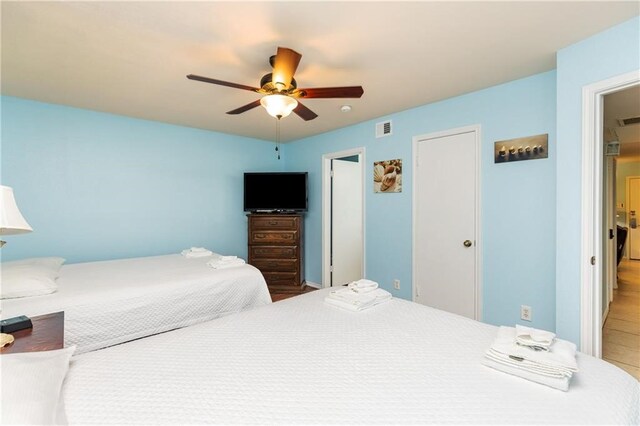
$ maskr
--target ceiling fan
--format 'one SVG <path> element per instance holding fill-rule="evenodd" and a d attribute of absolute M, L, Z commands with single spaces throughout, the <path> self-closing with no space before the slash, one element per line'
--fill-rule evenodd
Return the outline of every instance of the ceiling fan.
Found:
<path fill-rule="evenodd" d="M 191 74 L 187 75 L 188 79 L 256 92 L 265 96 L 260 99 L 226 113 L 234 115 L 242 113 L 261 105 L 266 109 L 268 113 L 279 120 L 293 112 L 306 121 L 315 119 L 318 115 L 297 100 L 303 98 L 360 98 L 364 92 L 361 86 L 334 87 L 322 88 L 308 88 L 298 89 L 294 74 L 301 59 L 302 55 L 289 48 L 278 47 L 277 54 L 270 57 L 270 64 L 274 71 L 265 75 L 260 79 L 260 88 L 200 76 Z"/>

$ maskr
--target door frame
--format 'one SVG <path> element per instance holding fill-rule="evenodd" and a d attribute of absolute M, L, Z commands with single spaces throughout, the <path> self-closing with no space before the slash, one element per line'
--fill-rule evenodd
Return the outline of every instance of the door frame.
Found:
<path fill-rule="evenodd" d="M 482 163 L 481 158 L 481 125 L 477 124 L 414 136 L 412 143 L 413 171 L 412 182 L 412 296 L 412 301 L 416 301 L 416 270 L 417 260 L 415 256 L 416 251 L 417 195 L 418 143 L 422 141 L 466 133 L 475 133 L 475 138 L 476 173 L 475 198 L 475 233 L 474 237 L 475 245 L 475 283 L 474 287 L 475 307 L 474 319 L 482 321 L 482 251 L 481 228 L 481 167 Z"/>
<path fill-rule="evenodd" d="M 322 157 L 322 288 L 330 287 L 331 265 L 331 206 L 331 160 L 355 155 L 359 155 L 362 178 L 362 216 L 361 220 L 362 224 L 362 277 L 365 277 L 366 265 L 366 248 L 365 207 L 366 203 L 365 185 L 365 147 L 358 147 L 352 149 L 331 153 L 324 154 Z"/>
<path fill-rule="evenodd" d="M 581 296 L 580 305 L 580 351 L 599 358 L 602 356 L 602 291 L 601 282 L 603 270 L 603 229 L 602 225 L 603 195 L 602 187 L 603 175 L 603 96 L 640 84 L 640 69 L 631 72 L 597 82 L 583 87 L 582 92 L 582 160 L 581 183 L 581 246 L 579 263 L 580 267 Z M 595 265 L 591 264 L 591 257 L 595 255 Z"/>
<path fill-rule="evenodd" d="M 631 196 L 630 184 L 632 179 L 640 179 L 640 176 L 633 175 L 635 176 L 627 176 L 625 180 L 625 196 L 626 204 L 625 208 L 626 218 L 626 225 L 630 230 L 630 211 L 629 200 Z M 631 260 L 630 248 L 630 244 L 625 246 L 627 256 L 625 257 L 629 260 Z M 627 237 L 627 242 L 631 241 L 630 240 L 629 233 Z M 639 214 L 635 216 L 640 216 Z"/>
<path fill-rule="evenodd" d="M 611 229 L 613 233 L 612 239 L 609 235 L 603 236 L 603 260 L 606 261 L 603 275 L 604 281 L 602 284 L 602 291 L 606 286 L 606 303 L 603 302 L 604 306 L 601 321 L 601 326 L 603 327 L 609 312 L 609 305 L 613 298 L 613 294 L 614 284 L 617 278 L 616 248 L 617 244 L 615 215 L 616 209 L 616 159 L 612 156 L 603 157 L 603 218 L 605 221 L 602 231 L 608 234 L 606 230 Z"/>

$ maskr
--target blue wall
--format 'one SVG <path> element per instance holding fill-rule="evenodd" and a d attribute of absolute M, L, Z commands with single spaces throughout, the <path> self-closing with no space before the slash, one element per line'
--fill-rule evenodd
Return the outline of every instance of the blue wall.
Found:
<path fill-rule="evenodd" d="M 4 260 L 35 256 L 58 255 L 75 262 L 174 253 L 192 246 L 205 246 L 219 252 L 246 255 L 246 219 L 242 205 L 243 171 L 281 170 L 283 162 L 276 159 L 273 143 L 218 133 L 2 96 L 2 183 L 12 187 L 22 213 L 34 229 L 34 233 L 6 237 L 8 243 L 1 251 Z"/>
<path fill-rule="evenodd" d="M 580 259 L 581 217 L 582 107 L 582 88 L 587 85 L 632 71 L 640 69 L 640 17 L 626 22 L 559 51 L 557 55 L 557 130 L 558 136 L 557 167 L 557 229 L 556 244 L 557 248 L 556 299 L 557 335 L 580 344 L 580 264 L 587 259 Z"/>
<path fill-rule="evenodd" d="M 378 281 L 397 296 L 411 299 L 412 137 L 467 125 L 481 124 L 482 147 L 481 186 L 483 301 L 484 321 L 496 324 L 519 323 L 519 305 L 533 306 L 533 326 L 557 331 L 560 336 L 579 343 L 580 311 L 580 190 L 582 86 L 640 68 L 640 18 L 636 18 L 558 52 L 556 70 L 283 145 L 283 161 L 276 161 L 271 143 L 228 135 L 11 98 L 2 97 L 2 183 L 14 187 L 20 208 L 36 232 L 8 238 L 9 243 L 1 252 L 5 260 L 38 255 L 62 255 L 72 262 L 171 253 L 193 245 L 204 245 L 218 251 L 246 255 L 246 219 L 242 211 L 242 172 L 246 170 L 309 170 L 310 210 L 306 218 L 306 273 L 308 281 L 321 282 L 321 155 L 364 145 L 367 176 L 365 199 L 366 213 L 367 277 Z M 549 159 L 497 165 L 493 163 L 493 141 L 549 132 Z M 403 158 L 403 192 L 398 194 L 372 194 L 372 162 L 394 158 Z M 374 138 L 374 123 L 392 118 L 395 134 L 382 140 Z M 400 292 L 390 288 L 395 277 L 403 282 Z"/>
<path fill-rule="evenodd" d="M 481 174 L 483 281 L 483 315 L 486 322 L 497 324 L 512 324 L 519 322 L 520 304 L 527 304 L 533 307 L 533 326 L 555 330 L 555 181 L 556 75 L 554 71 L 542 74 L 417 108 L 288 144 L 284 148 L 287 170 L 309 170 L 310 197 L 309 202 L 310 210 L 305 219 L 306 279 L 321 283 L 321 187 L 322 155 L 361 146 L 365 146 L 366 187 L 365 191 L 366 227 L 366 277 L 377 281 L 396 296 L 411 300 L 412 259 L 412 137 L 427 133 L 476 124 L 481 124 L 482 148 Z M 549 159 L 503 164 L 493 164 L 493 141 L 533 135 L 549 133 Z M 403 162 L 403 193 L 374 195 L 372 181 L 373 161 L 401 158 Z M 374 124 L 385 119 L 393 120 L 393 135 L 382 139 L 375 139 Z M 392 289 L 393 278 L 399 278 L 402 284 L 400 292 Z"/>

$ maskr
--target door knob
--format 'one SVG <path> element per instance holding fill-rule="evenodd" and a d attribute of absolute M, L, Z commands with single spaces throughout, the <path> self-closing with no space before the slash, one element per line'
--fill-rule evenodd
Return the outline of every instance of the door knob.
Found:
<path fill-rule="evenodd" d="M 472 245 L 472 241 L 470 240 L 465 240 L 463 243 L 464 246 L 467 247 L 471 247 Z"/>

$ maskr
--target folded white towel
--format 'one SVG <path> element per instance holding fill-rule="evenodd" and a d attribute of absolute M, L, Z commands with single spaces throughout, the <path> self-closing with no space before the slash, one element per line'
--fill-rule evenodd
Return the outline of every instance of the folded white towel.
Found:
<path fill-rule="evenodd" d="M 534 347 L 544 350 L 548 350 L 555 338 L 555 333 L 520 325 L 516 325 L 516 342 L 522 345 Z"/>
<path fill-rule="evenodd" d="M 209 250 L 203 247 L 191 247 L 189 250 L 189 251 L 194 252 L 208 252 Z"/>
<path fill-rule="evenodd" d="M 379 287 L 379 285 L 377 282 L 365 279 L 359 279 L 361 280 L 354 281 L 348 284 L 348 288 L 355 292 L 360 293 L 365 293 L 373 291 Z"/>
<path fill-rule="evenodd" d="M 524 369 L 518 368 L 508 364 L 485 357 L 482 361 L 482 364 L 502 372 L 522 378 L 560 390 L 565 392 L 569 390 L 570 376 L 555 377 L 539 374 Z"/>
<path fill-rule="evenodd" d="M 332 290 L 325 299 L 326 303 L 353 311 L 362 311 L 389 300 L 393 297 L 389 292 L 378 288 L 366 293 L 359 293 L 352 290 L 347 287 L 343 287 L 336 290 Z"/>
<path fill-rule="evenodd" d="M 216 259 L 223 262 L 228 261 L 234 261 L 238 259 L 238 257 L 237 256 L 229 255 L 219 255 Z M 241 258 L 240 260 L 242 260 Z"/>
<path fill-rule="evenodd" d="M 566 377 L 570 377 L 573 375 L 573 371 L 565 368 L 553 367 L 547 366 L 515 356 L 506 356 L 491 349 L 485 353 L 485 357 L 504 364 L 509 365 L 514 368 L 525 370 L 529 372 L 556 378 Z"/>
<path fill-rule="evenodd" d="M 182 251 L 181 253 L 184 257 L 191 258 L 197 258 L 211 256 L 215 254 L 211 251 L 206 249 L 202 250 L 200 250 L 192 251 L 193 247 L 192 249 L 187 249 Z"/>
<path fill-rule="evenodd" d="M 230 267 L 238 266 L 246 264 L 245 260 L 236 256 L 218 256 L 208 262 L 207 261 L 207 265 L 215 269 L 222 269 Z"/>
<path fill-rule="evenodd" d="M 516 344 L 516 333 L 515 328 L 501 326 L 498 331 L 498 334 L 491 347 L 492 352 L 500 354 L 507 358 L 510 356 L 521 358 L 549 367 L 572 371 L 578 371 L 576 359 L 576 347 L 573 343 L 560 339 L 555 339 L 553 344 L 549 347 L 549 351 L 537 351 L 532 348 Z"/>

